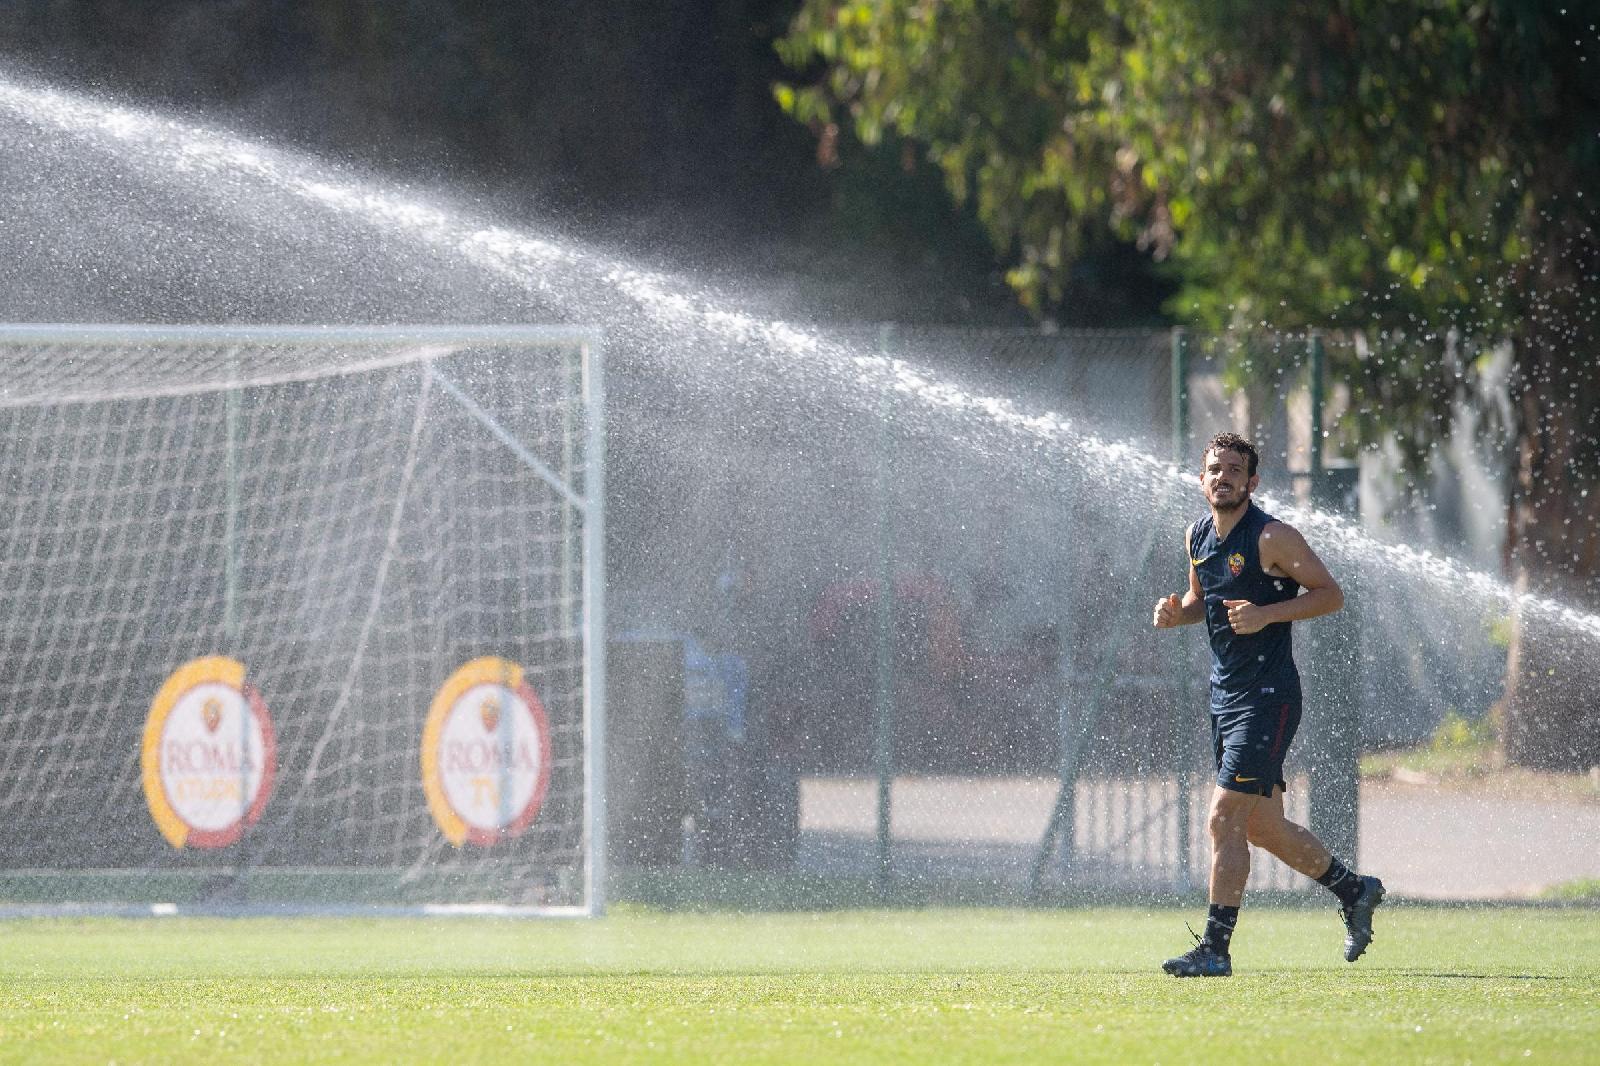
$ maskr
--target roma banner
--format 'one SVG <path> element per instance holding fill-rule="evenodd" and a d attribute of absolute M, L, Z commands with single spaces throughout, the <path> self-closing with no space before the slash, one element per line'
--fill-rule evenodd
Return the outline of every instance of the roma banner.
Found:
<path fill-rule="evenodd" d="M 172 673 L 154 696 L 144 730 L 141 761 L 145 797 L 152 816 L 163 837 L 174 847 L 221 848 L 237 842 L 246 827 L 257 822 L 271 795 L 276 769 L 276 742 L 270 716 L 261 694 L 245 680 L 245 665 L 228 657 L 208 656 L 190 661 Z"/>

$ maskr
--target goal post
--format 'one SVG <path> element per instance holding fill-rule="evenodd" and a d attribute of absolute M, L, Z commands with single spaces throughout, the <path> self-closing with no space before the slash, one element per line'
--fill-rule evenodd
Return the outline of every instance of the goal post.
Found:
<path fill-rule="evenodd" d="M 0 729 L 0 913 L 71 909 L 474 912 L 593 915 L 604 905 L 604 459 L 602 345 L 597 330 L 559 326 L 295 327 L 0 325 Z"/>

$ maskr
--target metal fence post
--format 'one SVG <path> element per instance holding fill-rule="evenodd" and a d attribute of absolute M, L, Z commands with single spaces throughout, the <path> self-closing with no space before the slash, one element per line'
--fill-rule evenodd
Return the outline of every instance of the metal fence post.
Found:
<path fill-rule="evenodd" d="M 877 849 L 876 882 L 881 896 L 888 896 L 892 878 L 892 838 L 891 833 L 895 683 L 894 674 L 894 603 L 893 527 L 890 460 L 893 443 L 890 421 L 891 411 L 886 403 L 879 412 L 877 447 L 878 545 L 879 592 L 876 609 L 876 625 L 874 763 L 877 779 L 876 829 Z M 885 324 L 880 328 L 879 341 L 880 353 L 889 358 L 893 348 L 893 324 Z"/>
<path fill-rule="evenodd" d="M 1193 883 L 1190 854 L 1193 783 L 1192 731 L 1183 729 L 1180 724 L 1177 734 L 1180 738 L 1176 780 L 1175 815 L 1177 835 L 1177 877 L 1179 890 L 1188 891 Z M 1171 335 L 1172 454 L 1174 463 L 1182 470 L 1189 448 L 1190 422 L 1189 367 L 1189 347 L 1187 331 L 1175 327 Z M 1180 716 L 1187 715 L 1192 695 L 1190 671 L 1183 655 L 1179 654 L 1171 659 L 1175 664 L 1175 705 Z"/>
<path fill-rule="evenodd" d="M 1321 506 L 1322 501 L 1318 498 L 1323 488 L 1324 472 L 1323 442 L 1324 432 L 1325 378 L 1325 352 L 1322 335 L 1313 329 L 1309 335 L 1310 443 L 1308 457 L 1308 468 L 1314 506 Z"/>
<path fill-rule="evenodd" d="M 1320 688 L 1313 749 L 1310 767 L 1310 828 L 1336 856 L 1350 862 L 1358 861 L 1360 713 L 1359 702 L 1360 602 L 1354 574 L 1337 575 L 1346 594 L 1346 605 L 1339 613 L 1311 623 Z M 1309 458 L 1312 505 L 1318 509 L 1351 514 L 1354 466 L 1329 469 L 1323 455 L 1326 360 L 1323 336 L 1314 330 L 1309 337 L 1311 444 Z"/>

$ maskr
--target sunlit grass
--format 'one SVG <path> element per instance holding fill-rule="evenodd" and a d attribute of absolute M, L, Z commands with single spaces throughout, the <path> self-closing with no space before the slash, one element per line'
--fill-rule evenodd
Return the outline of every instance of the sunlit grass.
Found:
<path fill-rule="evenodd" d="M 1447 713 L 1430 737 L 1410 747 L 1367 753 L 1360 758 L 1360 775 L 1368 781 L 1387 781 L 1405 785 L 1424 785 L 1448 788 L 1467 787 L 1476 790 L 1493 789 L 1510 793 L 1600 802 L 1600 767 L 1588 773 L 1551 773 L 1506 766 L 1497 746 L 1492 723 L 1487 717 L 1469 718 L 1453 712 Z"/>
<path fill-rule="evenodd" d="M 1594 904 L 1600 904 L 1600 878 L 1580 878 L 1550 886 L 1540 895 L 1544 898 L 1560 901 Z"/>
<path fill-rule="evenodd" d="M 1452 712 L 1447 714 L 1428 739 L 1408 748 L 1368 753 L 1361 758 L 1360 769 L 1363 777 L 1378 778 L 1403 777 L 1408 773 L 1433 777 L 1462 777 L 1483 775 L 1500 769 L 1492 726 L 1486 717 L 1471 719 Z"/>
<path fill-rule="evenodd" d="M 190 1062 L 206 1061 L 887 1062 L 1225 1061 L 1296 1062 L 1583 1060 L 1600 1040 L 1600 911 L 1482 910 L 1394 906 L 1380 912 L 1379 937 L 1366 959 L 1349 966 L 1339 956 L 1341 929 L 1333 911 L 1246 909 L 1235 945 L 1235 979 L 1181 982 L 1156 972 L 1160 959 L 1187 946 L 1186 911 L 1090 910 L 1031 911 L 947 910 L 744 915 L 619 913 L 595 921 L 182 919 L 17 921 L 0 926 L 0 1060 Z"/>

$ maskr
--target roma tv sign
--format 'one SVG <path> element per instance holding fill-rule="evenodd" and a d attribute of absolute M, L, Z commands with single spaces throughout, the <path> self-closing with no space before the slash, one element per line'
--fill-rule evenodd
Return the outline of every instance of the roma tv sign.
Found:
<path fill-rule="evenodd" d="M 428 807 L 438 828 L 452 844 L 485 846 L 521 834 L 537 816 L 549 785 L 552 743 L 544 709 L 518 664 L 496 657 L 483 657 L 466 663 L 447 679 L 434 698 L 425 724 L 421 752 L 421 770 Z"/>

